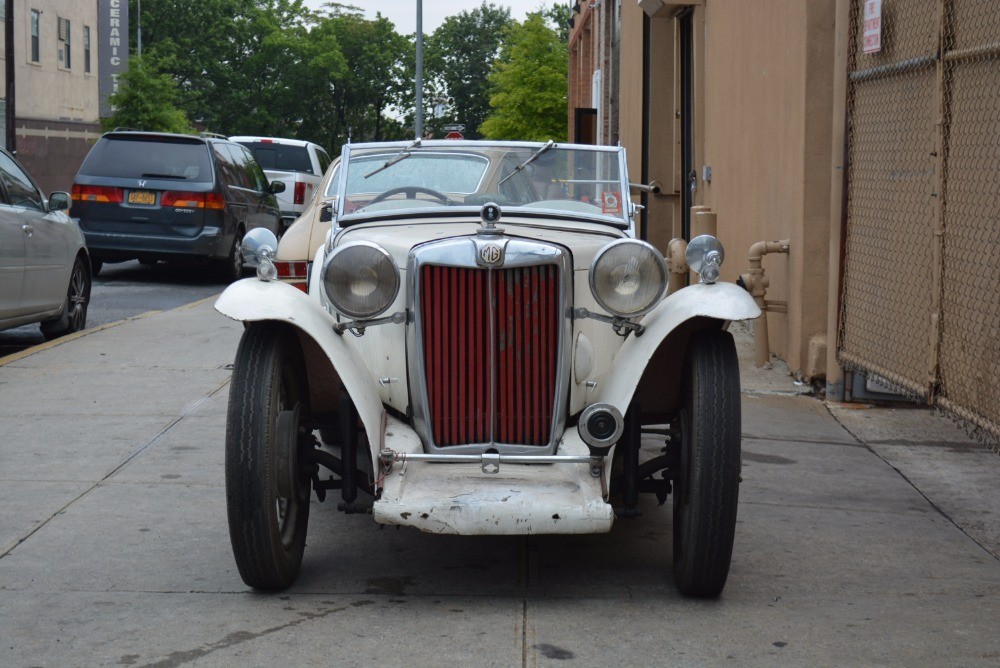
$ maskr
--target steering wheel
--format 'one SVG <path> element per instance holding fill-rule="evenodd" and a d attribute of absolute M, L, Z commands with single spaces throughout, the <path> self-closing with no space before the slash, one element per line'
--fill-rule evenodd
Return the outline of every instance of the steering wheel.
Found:
<path fill-rule="evenodd" d="M 423 193 L 431 196 L 442 202 L 443 204 L 450 205 L 451 201 L 447 196 L 440 192 L 429 188 L 418 186 L 402 186 L 384 191 L 369 201 L 366 205 L 367 206 L 380 202 L 396 194 L 405 193 L 409 199 L 414 199 L 417 193 Z"/>

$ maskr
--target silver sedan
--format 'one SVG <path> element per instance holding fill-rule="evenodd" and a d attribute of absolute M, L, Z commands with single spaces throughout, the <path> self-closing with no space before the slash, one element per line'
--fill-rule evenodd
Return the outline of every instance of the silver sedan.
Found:
<path fill-rule="evenodd" d="M 91 267 L 83 236 L 76 222 L 69 217 L 70 195 L 65 192 L 53 192 L 47 201 L 34 181 L 7 150 L 0 149 L 0 330 L 38 322 L 47 340 L 85 329 L 91 286 Z"/>

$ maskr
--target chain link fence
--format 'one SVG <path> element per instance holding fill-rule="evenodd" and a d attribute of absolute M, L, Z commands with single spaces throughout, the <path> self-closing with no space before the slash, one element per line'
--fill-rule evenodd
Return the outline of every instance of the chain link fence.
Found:
<path fill-rule="evenodd" d="M 1000 195 L 1000 4 L 993 0 L 881 0 L 881 49 L 865 53 L 865 6 L 871 0 L 852 0 L 848 117 L 848 199 L 839 358 L 846 369 L 872 376 L 909 396 L 937 404 L 1000 453 Z"/>

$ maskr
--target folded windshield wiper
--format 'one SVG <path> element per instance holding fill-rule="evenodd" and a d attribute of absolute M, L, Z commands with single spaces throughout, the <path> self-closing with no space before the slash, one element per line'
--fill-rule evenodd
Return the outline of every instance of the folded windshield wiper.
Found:
<path fill-rule="evenodd" d="M 141 176 L 145 178 L 157 178 L 180 179 L 184 180 L 188 177 L 182 175 L 178 175 L 155 173 L 142 173 Z"/>
<path fill-rule="evenodd" d="M 414 148 L 419 148 L 421 144 L 421 139 L 417 137 L 411 144 L 404 148 L 392 158 L 388 160 L 381 166 L 370 172 L 363 177 L 366 179 L 380 172 L 410 156 L 409 151 Z"/>
<path fill-rule="evenodd" d="M 498 186 L 502 184 L 516 173 L 521 171 L 529 164 L 535 160 L 548 150 L 556 146 L 552 140 L 550 140 L 542 146 L 533 154 L 517 167 L 509 174 L 498 182 Z"/>

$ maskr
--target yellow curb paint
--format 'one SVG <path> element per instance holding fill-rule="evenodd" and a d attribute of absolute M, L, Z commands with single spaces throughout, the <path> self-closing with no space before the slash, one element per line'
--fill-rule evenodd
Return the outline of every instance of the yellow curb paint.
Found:
<path fill-rule="evenodd" d="M 77 332 L 0 358 L 0 367 L 18 361 L 34 354 L 109 328 L 115 327 L 131 321 L 147 318 L 170 311 L 151 310 L 141 314 Z M 211 300 L 217 299 L 218 295 L 214 295 L 169 310 L 189 310 Z"/>

